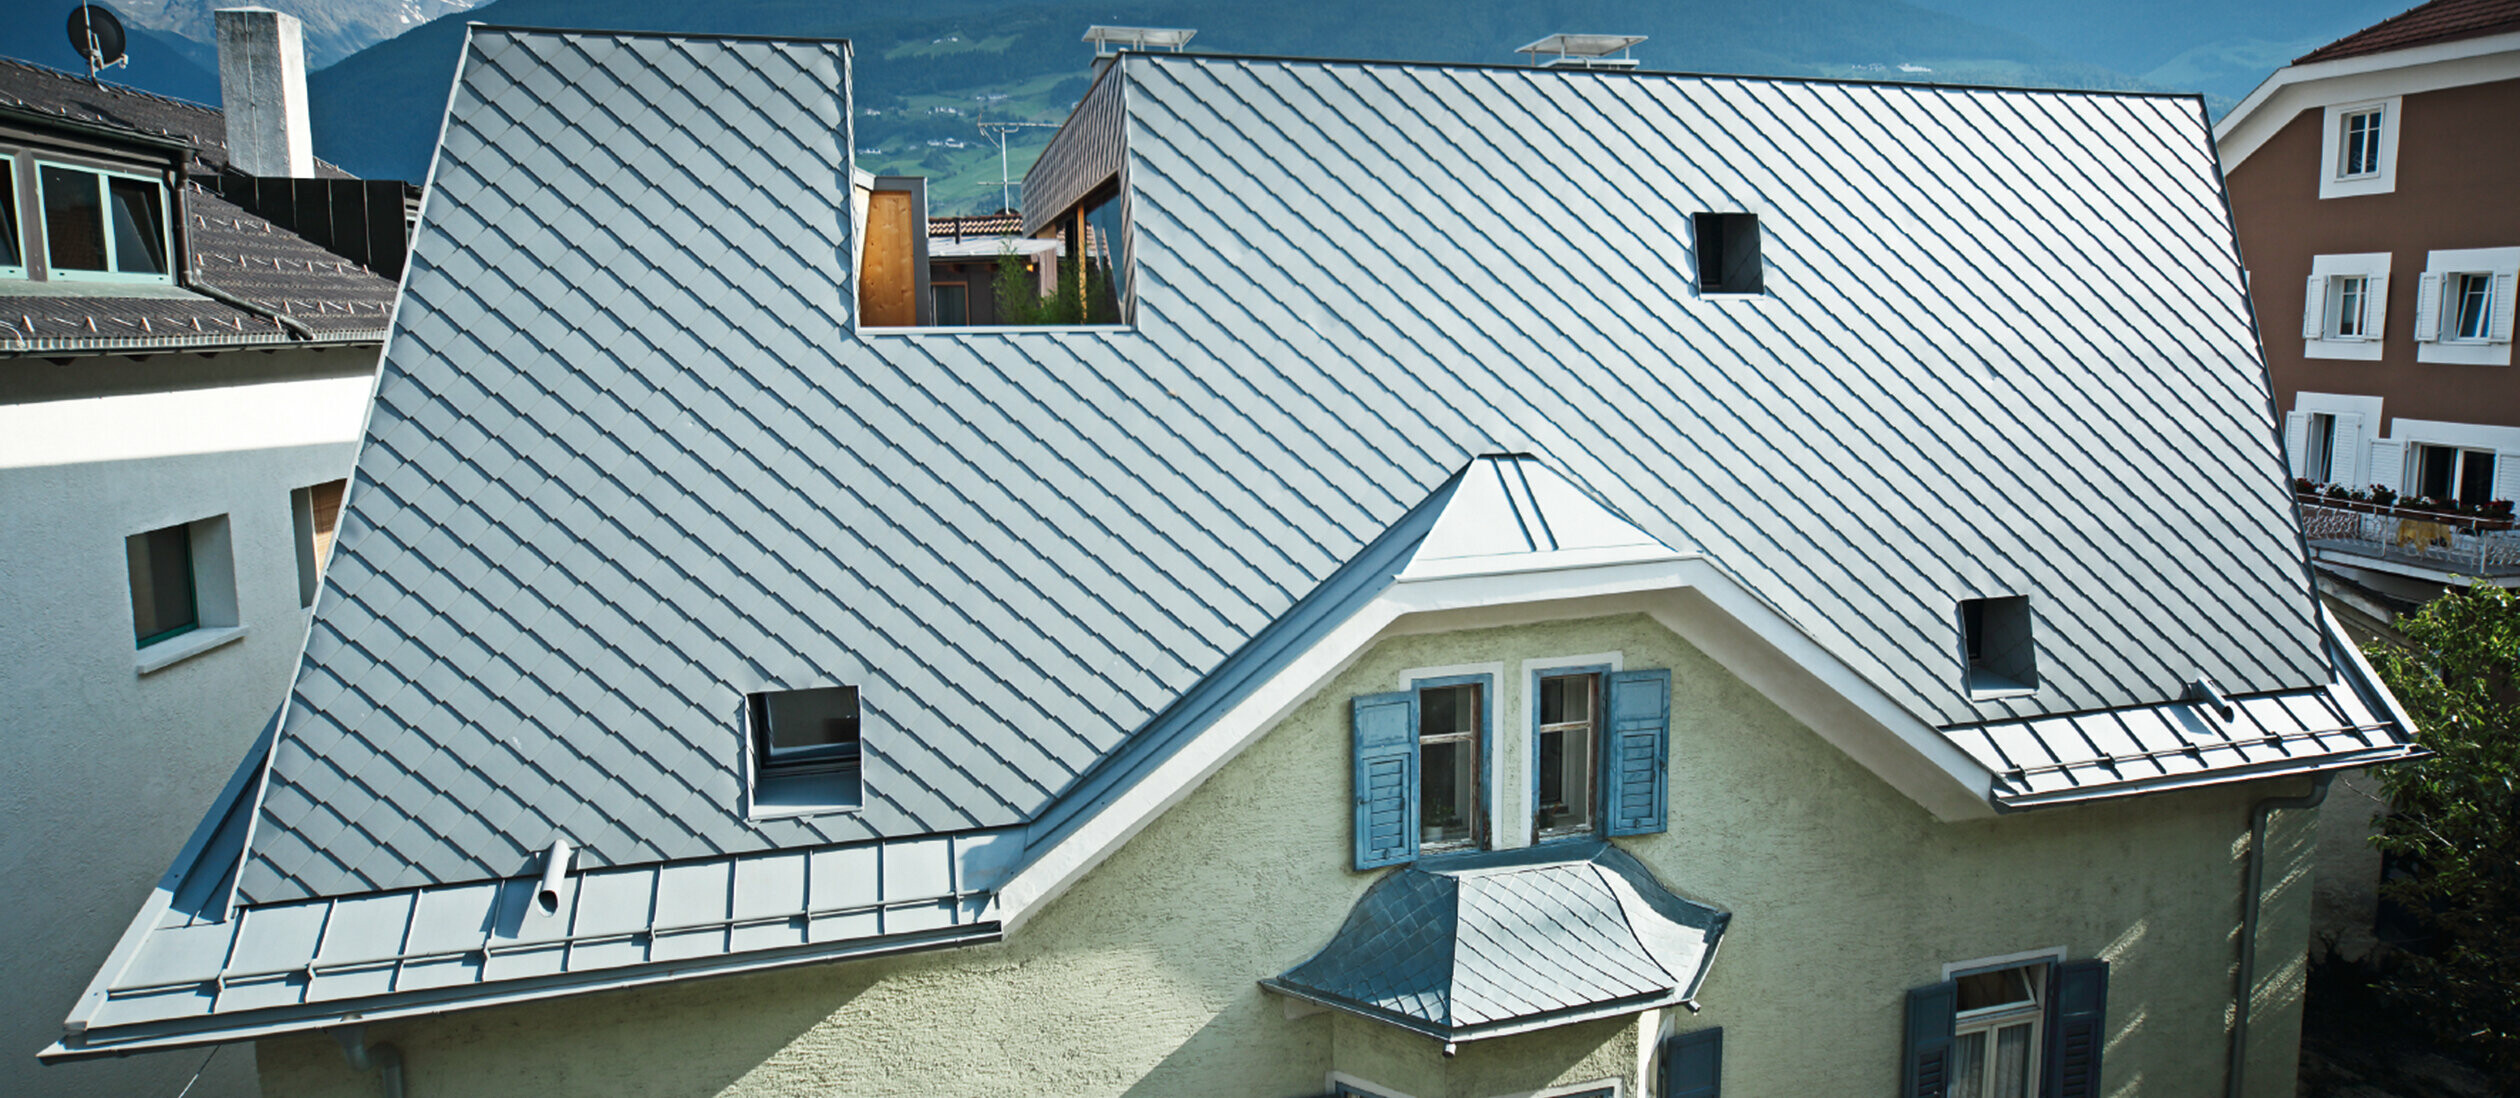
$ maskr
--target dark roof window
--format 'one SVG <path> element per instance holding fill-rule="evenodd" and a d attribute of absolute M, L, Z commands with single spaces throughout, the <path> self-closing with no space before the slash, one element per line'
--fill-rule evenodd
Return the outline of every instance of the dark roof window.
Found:
<path fill-rule="evenodd" d="M 2025 595 L 1962 600 L 1960 611 L 1966 666 L 1966 689 L 1974 695 L 2014 693 L 2035 690 L 2037 682 L 2031 615 Z"/>
<path fill-rule="evenodd" d="M 1757 294 L 1763 291 L 1763 276 L 1757 215 L 1748 213 L 1700 213 L 1693 216 L 1700 292 L 1707 294 Z"/>
<path fill-rule="evenodd" d="M 754 693 L 747 697 L 748 722 L 754 765 L 753 803 L 756 815 L 855 807 L 862 803 L 859 689 L 853 685 Z"/>

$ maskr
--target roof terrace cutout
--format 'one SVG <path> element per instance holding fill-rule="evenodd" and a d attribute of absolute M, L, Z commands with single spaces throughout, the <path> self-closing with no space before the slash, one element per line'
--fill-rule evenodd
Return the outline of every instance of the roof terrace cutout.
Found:
<path fill-rule="evenodd" d="M 1081 40 L 1095 45 L 1097 58 L 1125 50 L 1167 50 L 1178 53 L 1197 32 L 1193 29 L 1093 25 L 1087 29 Z"/>
<path fill-rule="evenodd" d="M 1549 35 L 1514 51 L 1530 56 L 1535 67 L 1550 68 L 1622 70 L 1637 68 L 1638 62 L 1628 55 L 1629 48 L 1646 40 L 1646 36 L 1599 34 L 1560 34 Z"/>

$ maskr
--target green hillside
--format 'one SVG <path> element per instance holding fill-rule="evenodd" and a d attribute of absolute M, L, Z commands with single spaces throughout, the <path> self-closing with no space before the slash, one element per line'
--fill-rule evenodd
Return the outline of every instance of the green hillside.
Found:
<path fill-rule="evenodd" d="M 1905 3 L 1874 0 L 1777 0 L 1757 6 L 1691 0 L 1655 5 L 1614 4 L 1603 0 L 1367 0 L 1324 22 L 1318 7 L 1279 0 L 1039 0 L 940 0 L 905 18 L 900 7 L 798 0 L 727 0 L 706 4 L 643 0 L 499 0 L 465 17 L 492 24 L 833 36 L 852 39 L 856 58 L 856 142 L 868 171 L 929 175 L 932 204 L 942 213 L 998 207 L 999 155 L 975 125 L 981 118 L 1058 122 L 1086 87 L 1091 54 L 1078 37 L 1090 23 L 1197 27 L 1196 47 L 1215 52 L 1511 63 L 1515 46 L 1560 29 L 1645 34 L 1636 55 L 1649 69 L 2117 88 L 2144 86 L 2123 73 L 2066 59 L 2022 36 Z M 313 75 L 314 124 L 319 152 L 363 175 L 416 179 L 425 171 L 462 34 L 462 20 L 445 18 L 361 52 Z M 1020 130 L 1009 144 L 1009 172 L 1019 180 L 1051 130 Z"/>

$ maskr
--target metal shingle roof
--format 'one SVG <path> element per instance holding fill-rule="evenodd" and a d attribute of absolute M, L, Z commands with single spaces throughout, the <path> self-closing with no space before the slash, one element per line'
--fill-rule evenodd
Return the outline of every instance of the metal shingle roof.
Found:
<path fill-rule="evenodd" d="M 1461 489 L 1485 510 L 1591 516 L 1572 549 L 1701 548 L 1877 687 L 1940 726 L 1972 726 L 2174 702 L 2200 670 L 2237 696 L 2317 689 L 2328 677 L 2202 117 L 2192 99 L 1475 68 L 1132 56 L 1119 61 L 1138 306 L 1134 328 L 859 336 L 851 326 L 844 44 L 479 29 L 469 42 L 370 427 L 300 671 L 258 794 L 216 819 L 91 993 L 135 1012 L 156 974 L 200 985 L 168 994 L 192 1035 L 535 993 L 536 979 L 670 978 L 669 957 L 792 958 L 879 931 L 789 934 L 834 899 L 822 886 L 881 873 L 886 895 L 957 903 L 970 926 L 996 873 L 1053 841 L 1414 560 L 1474 544 L 1431 529 Z M 853 815 L 742 817 L 742 694 L 832 681 L 865 687 L 866 807 Z M 560 835 L 580 848 L 574 932 L 553 972 L 491 963 L 512 944 L 469 933 Z M 1961 696 L 1956 599 L 2017 591 L 2039 614 L 2040 692 L 1980 707 Z M 1690 211 L 1747 208 L 1762 214 L 1770 293 L 1704 300 L 1688 284 Z M 1441 1009 L 1491 1019 L 1542 1006 L 1503 977 Z M 1472 911 L 1482 926 L 1576 899 L 1533 885 Z M 797 857 L 854 859 L 858 875 L 807 872 L 803 907 L 786 904 Z M 932 833 L 985 844 L 987 873 L 960 877 Z M 1544 481 L 1507 486 L 1493 454 L 1530 454 Z M 1582 978 L 1615 992 L 1644 971 L 1606 962 Z M 1509 968 L 1519 953 L 1455 949 L 1452 962 Z M 209 919 L 231 875 L 245 916 Z M 269 964 L 231 972 L 232 949 Z"/>
<path fill-rule="evenodd" d="M 1273 989 L 1449 1040 L 1464 1040 L 1664 1005 L 1693 997 L 1731 920 L 1727 912 L 1671 894 L 1630 854 L 1596 840 L 1423 860 L 1380 879 L 1359 899 L 1341 928 L 1318 954 L 1264 984 Z"/>
<path fill-rule="evenodd" d="M 2203 120 L 2192 99 L 1390 65 L 1140 57 L 1122 60 L 1139 297 L 1135 329 L 857 337 L 850 328 L 843 49 L 834 44 L 479 30 L 468 50 L 360 468 L 239 889 L 251 904 L 512 875 L 560 833 L 595 867 L 1023 823 L 1479 452 L 1538 453 L 1663 544 L 1702 546 L 1859 671 L 1940 724 L 2147 704 L 2175 696 L 2198 668 L 2237 692 L 2309 687 L 2327 678 Z M 866 810 L 751 822 L 741 816 L 741 695 L 832 680 L 867 684 Z M 2041 692 L 1981 707 L 1960 695 L 1955 600 L 2019 591 L 2039 614 Z M 1757 299 L 1699 299 L 1684 278 L 1689 211 L 1748 207 L 1761 213 L 1771 292 Z"/>

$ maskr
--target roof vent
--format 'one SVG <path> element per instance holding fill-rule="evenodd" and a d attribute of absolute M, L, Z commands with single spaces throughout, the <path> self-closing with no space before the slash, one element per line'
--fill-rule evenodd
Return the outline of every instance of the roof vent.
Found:
<path fill-rule="evenodd" d="M 2201 705 L 2219 716 L 2224 723 L 2232 723 L 2237 717 L 2236 707 L 2210 678 L 2201 675 L 2190 684 L 2190 695 Z"/>
<path fill-rule="evenodd" d="M 1631 47 L 1646 40 L 1645 36 L 1600 34 L 1560 34 L 1549 35 L 1515 51 L 1529 56 L 1533 65 L 1544 68 L 1615 70 L 1635 69 L 1639 63 L 1627 54 Z"/>

